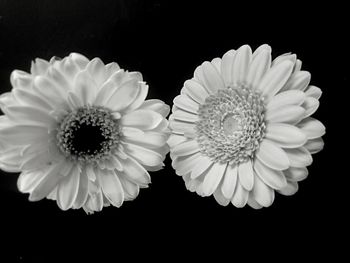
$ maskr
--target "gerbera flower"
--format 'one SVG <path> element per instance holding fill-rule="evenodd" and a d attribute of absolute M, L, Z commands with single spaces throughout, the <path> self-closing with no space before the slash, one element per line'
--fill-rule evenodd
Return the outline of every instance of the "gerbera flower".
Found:
<path fill-rule="evenodd" d="M 242 207 L 247 204 L 254 208 L 268 207 L 273 203 L 276 191 L 284 195 L 293 195 L 298 189 L 298 182 L 306 178 L 308 174 L 307 166 L 312 163 L 311 154 L 318 152 L 323 148 L 322 136 L 325 132 L 325 127 L 317 120 L 311 117 L 318 107 L 321 90 L 317 87 L 309 85 L 311 73 L 301 70 L 301 61 L 293 54 L 284 54 L 271 61 L 271 47 L 263 44 L 253 53 L 247 44 L 236 50 L 230 50 L 221 58 L 215 58 L 210 62 L 206 61 L 195 70 L 193 78 L 185 82 L 180 95 L 175 98 L 169 125 L 172 131 L 168 141 L 173 166 L 177 174 L 183 177 L 187 189 L 202 196 L 209 196 L 213 194 L 217 202 L 222 205 L 232 204 L 237 207 Z"/>
<path fill-rule="evenodd" d="M 166 143 L 168 136 L 168 123 L 165 118 L 169 111 L 169 107 L 159 100 L 145 100 L 148 92 L 148 87 L 139 72 L 126 72 L 113 62 L 106 65 L 97 57 L 90 61 L 80 54 L 73 53 L 61 60 L 54 57 L 49 62 L 38 58 L 31 65 L 31 73 L 15 70 L 11 75 L 12 91 L 0 96 L 0 106 L 5 115 L 0 116 L 0 169 L 11 172 L 21 172 L 17 182 L 20 192 L 29 193 L 29 200 L 37 201 L 46 197 L 57 201 L 58 206 L 64 210 L 82 208 L 88 213 L 102 210 L 103 206 L 113 205 L 119 208 L 125 200 L 131 200 L 137 197 L 140 188 L 147 187 L 150 182 L 149 171 L 158 170 L 163 166 L 163 161 L 168 150 Z"/>

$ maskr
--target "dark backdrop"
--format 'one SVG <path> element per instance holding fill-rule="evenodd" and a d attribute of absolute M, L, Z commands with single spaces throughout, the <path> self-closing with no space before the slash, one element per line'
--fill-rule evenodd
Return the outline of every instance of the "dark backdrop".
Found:
<path fill-rule="evenodd" d="M 29 71 L 31 60 L 37 57 L 48 59 L 53 56 L 63 57 L 74 51 L 82 53 L 91 59 L 97 56 L 107 63 L 115 60 L 123 68 L 142 72 L 145 80 L 150 86 L 149 98 L 158 98 L 171 105 L 174 97 L 179 93 L 184 81 L 192 76 L 195 67 L 202 62 L 224 54 L 228 50 L 249 43 L 253 49 L 266 42 L 272 46 L 274 56 L 287 52 L 296 53 L 303 62 L 303 68 L 312 73 L 312 83 L 323 90 L 320 107 L 315 115 L 327 128 L 324 151 L 314 156 L 308 179 L 300 183 L 298 193 L 291 197 L 277 195 L 274 204 L 269 208 L 256 211 L 248 207 L 240 209 L 219 206 L 213 198 L 202 198 L 186 190 L 182 179 L 175 175 L 168 156 L 164 170 L 151 173 L 152 183 L 148 189 L 141 190 L 137 199 L 131 202 L 125 202 L 122 208 L 104 208 L 102 212 L 88 216 L 81 210 L 61 211 L 53 201 L 28 202 L 27 195 L 19 193 L 16 187 L 17 174 L 0 173 L 0 216 L 2 224 L 2 237 L 13 251 L 12 256 L 18 259 L 27 259 L 28 244 L 32 244 L 37 255 L 47 246 L 52 248 L 54 257 L 73 251 L 80 245 L 88 255 L 108 254 L 114 251 L 95 247 L 99 244 L 108 245 L 115 249 L 114 253 L 121 253 L 125 247 L 132 248 L 135 253 L 128 255 L 134 257 L 141 248 L 148 248 L 146 255 L 153 257 L 164 250 L 174 257 L 177 251 L 186 251 L 195 256 L 209 252 L 212 246 L 220 246 L 222 255 L 242 252 L 237 248 L 242 245 L 253 251 L 268 246 L 261 257 L 273 257 L 275 251 L 285 252 L 285 257 L 297 257 L 313 248 L 315 253 L 322 255 L 331 251 L 330 246 L 349 230 L 340 224 L 345 218 L 341 204 L 346 198 L 345 174 L 342 170 L 344 156 L 337 146 L 340 141 L 346 150 L 344 137 L 348 129 L 344 126 L 347 114 L 339 100 L 349 87 L 348 79 L 347 20 L 343 6 L 318 3 L 309 6 L 305 3 L 293 2 L 274 4 L 234 1 L 225 2 L 215 1 L 182 2 L 176 1 L 68 1 L 9 1 L 0 0 L 0 92 L 10 91 L 9 75 L 14 68 Z M 336 132 L 336 128 L 342 128 L 343 132 Z"/>

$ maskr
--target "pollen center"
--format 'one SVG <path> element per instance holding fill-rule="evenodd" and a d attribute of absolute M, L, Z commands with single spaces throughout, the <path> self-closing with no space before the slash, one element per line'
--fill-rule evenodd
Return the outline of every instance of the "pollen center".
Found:
<path fill-rule="evenodd" d="M 208 96 L 203 104 L 199 106 L 199 112 L 198 110 L 199 119 L 196 124 L 197 139 L 202 153 L 211 159 L 216 162 L 229 162 L 233 164 L 237 164 L 245 161 L 253 156 L 265 134 L 264 111 L 264 104 L 260 94 L 250 89 L 243 86 L 238 86 L 220 90 L 215 94 Z"/>
<path fill-rule="evenodd" d="M 77 109 L 67 114 L 60 123 L 57 134 L 57 144 L 61 152 L 66 156 L 74 160 L 82 162 L 91 162 L 100 160 L 108 157 L 113 149 L 117 147 L 120 136 L 120 129 L 118 124 L 118 120 L 114 118 L 112 114 L 109 110 L 102 107 L 92 107 L 90 106 Z"/>

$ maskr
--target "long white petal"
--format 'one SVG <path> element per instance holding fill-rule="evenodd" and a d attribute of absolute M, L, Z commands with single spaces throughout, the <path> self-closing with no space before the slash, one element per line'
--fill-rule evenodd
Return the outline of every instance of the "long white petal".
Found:
<path fill-rule="evenodd" d="M 311 164 L 313 160 L 311 155 L 307 149 L 303 147 L 298 147 L 300 148 L 290 149 L 285 149 L 285 152 L 289 158 L 290 164 L 293 167 L 303 167 L 311 165 Z"/>
<path fill-rule="evenodd" d="M 271 206 L 274 200 L 275 195 L 274 194 L 274 190 L 272 189 L 268 186 L 257 176 L 255 176 L 255 181 L 252 195 L 253 193 L 254 198 L 260 205 L 264 207 L 268 207 Z"/>
<path fill-rule="evenodd" d="M 245 83 L 247 79 L 248 69 L 251 62 L 252 56 L 252 51 L 249 45 L 242 45 L 236 52 L 233 63 L 232 68 L 232 82 L 235 83 Z"/>
<path fill-rule="evenodd" d="M 282 171 L 275 170 L 270 168 L 265 165 L 260 161 L 257 159 L 255 159 L 254 164 L 254 169 L 257 176 L 259 176 L 262 181 L 269 186 L 274 189 L 281 189 L 287 185 L 287 181 Z"/>
<path fill-rule="evenodd" d="M 232 199 L 236 186 L 238 175 L 238 169 L 237 165 L 231 166 L 233 165 L 228 165 L 226 170 L 225 173 L 221 189 L 224 196 L 229 199 Z"/>
<path fill-rule="evenodd" d="M 113 206 L 119 207 L 123 204 L 124 198 L 124 193 L 123 188 L 117 174 L 112 170 L 101 170 L 101 174 L 100 179 L 102 189 L 104 194 L 109 201 Z"/>
<path fill-rule="evenodd" d="M 227 168 L 227 163 L 223 164 L 219 163 L 214 163 L 206 175 L 203 182 L 203 193 L 205 196 L 209 196 L 214 193 L 214 192 L 217 188 L 225 172 L 226 166 Z"/>
<path fill-rule="evenodd" d="M 318 138 L 324 135 L 326 131 L 325 126 L 319 121 L 318 120 L 311 117 L 309 117 L 303 120 L 299 123 L 297 125 L 306 135 L 309 140 Z"/>
<path fill-rule="evenodd" d="M 289 61 L 285 61 L 273 67 L 265 74 L 265 75 L 262 79 L 258 87 L 258 91 L 259 89 L 262 93 L 262 96 L 267 96 L 265 97 L 270 98 L 274 96 L 285 84 L 290 76 L 291 73 L 293 69 L 293 63 Z"/>
<path fill-rule="evenodd" d="M 301 146 L 305 143 L 307 139 L 304 133 L 298 128 L 292 125 L 281 123 L 270 123 L 267 125 L 266 132 L 266 138 L 274 142 L 278 145 L 284 148 L 295 148 Z"/>
<path fill-rule="evenodd" d="M 260 144 L 260 146 L 256 153 L 257 158 L 270 168 L 277 170 L 284 170 L 288 168 L 290 164 L 289 161 L 288 157 L 284 151 L 279 147 L 272 142 L 267 139 L 264 139 Z"/>
<path fill-rule="evenodd" d="M 239 164 L 238 170 L 239 180 L 242 186 L 248 191 L 252 190 L 254 183 L 254 173 L 252 163 L 250 159 L 248 161 L 243 163 Z"/>

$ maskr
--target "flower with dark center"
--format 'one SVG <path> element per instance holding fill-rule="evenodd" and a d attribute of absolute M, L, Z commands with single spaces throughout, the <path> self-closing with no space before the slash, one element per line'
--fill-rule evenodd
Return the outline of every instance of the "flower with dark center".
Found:
<path fill-rule="evenodd" d="M 46 198 L 56 200 L 59 207 L 64 210 L 82 208 L 88 213 L 92 213 L 110 205 L 120 207 L 125 200 L 133 200 L 139 194 L 139 189 L 147 187 L 150 182 L 150 176 L 147 170 L 157 170 L 162 168 L 164 159 L 168 149 L 166 142 L 168 135 L 168 123 L 165 118 L 169 111 L 169 107 L 159 100 L 145 100 L 149 90 L 140 73 L 123 71 L 114 61 L 106 65 L 98 58 L 90 60 L 79 54 L 73 53 L 61 60 L 54 57 L 49 61 L 38 59 L 33 62 L 30 73 L 16 70 L 11 73 L 11 81 L 13 91 L 0 95 L 0 108 L 6 114 L 0 117 L 0 169 L 11 172 L 21 172 L 18 181 L 18 187 L 21 192 L 28 193 L 30 201 L 37 201 Z"/>

